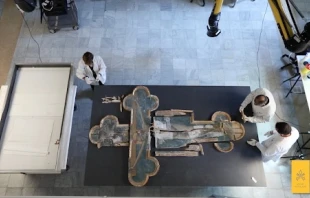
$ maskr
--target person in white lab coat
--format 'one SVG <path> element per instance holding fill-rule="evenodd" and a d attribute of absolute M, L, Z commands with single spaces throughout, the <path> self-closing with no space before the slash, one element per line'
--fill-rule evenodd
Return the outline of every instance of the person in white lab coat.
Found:
<path fill-rule="evenodd" d="M 94 90 L 94 86 L 97 85 L 103 85 L 106 81 L 106 66 L 103 60 L 100 56 L 95 56 L 90 52 L 85 52 L 81 60 L 79 62 L 78 67 L 76 72 L 76 76 L 84 81 L 91 86 L 92 90 Z"/>
<path fill-rule="evenodd" d="M 267 122 L 271 120 L 271 119 L 274 115 L 276 111 L 276 104 L 273 96 L 271 92 L 268 90 L 264 88 L 258 88 L 249 94 L 242 103 L 239 109 L 240 113 L 242 114 L 242 118 L 244 122 L 259 123 Z M 252 112 L 248 112 L 249 107 L 252 107 Z M 249 114 L 253 114 L 253 116 L 249 116 Z M 251 106 L 248 105 L 251 103 Z M 243 110 L 246 108 L 246 111 Z"/>
<path fill-rule="evenodd" d="M 261 152 L 262 153 L 263 161 L 266 162 L 272 160 L 276 162 L 285 154 L 286 154 L 293 145 L 298 139 L 299 137 L 299 133 L 297 129 L 284 122 L 278 122 L 275 126 L 275 130 L 270 131 L 264 134 L 266 136 L 270 137 L 261 143 L 257 141 L 254 139 L 247 141 L 248 144 L 252 146 L 256 146 Z"/>

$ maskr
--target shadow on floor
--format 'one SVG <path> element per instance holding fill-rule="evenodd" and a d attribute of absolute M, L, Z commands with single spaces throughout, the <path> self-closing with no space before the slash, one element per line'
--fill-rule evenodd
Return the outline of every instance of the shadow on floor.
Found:
<path fill-rule="evenodd" d="M 85 89 L 87 90 L 82 90 L 77 93 L 76 96 L 76 100 L 84 99 L 88 99 L 92 100 L 92 97 L 93 93 L 92 89 Z"/>

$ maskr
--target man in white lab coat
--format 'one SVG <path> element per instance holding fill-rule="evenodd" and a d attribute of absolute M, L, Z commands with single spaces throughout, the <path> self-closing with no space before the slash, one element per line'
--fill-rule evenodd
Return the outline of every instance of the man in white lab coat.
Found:
<path fill-rule="evenodd" d="M 79 62 L 78 67 L 76 72 L 76 76 L 84 81 L 91 86 L 92 90 L 94 90 L 94 86 L 97 85 L 102 85 L 105 83 L 106 79 L 106 66 L 103 60 L 100 56 L 95 56 L 90 52 L 85 52 L 81 60 Z"/>
<path fill-rule="evenodd" d="M 266 136 L 270 137 L 261 143 L 260 143 L 254 139 L 247 141 L 248 144 L 252 146 L 256 146 L 261 152 L 262 153 L 263 161 L 266 162 L 270 160 L 272 160 L 275 162 L 279 160 L 284 154 L 286 154 L 293 145 L 298 139 L 299 137 L 299 133 L 297 129 L 284 122 L 278 122 L 275 126 L 275 130 L 270 131 L 264 134 Z"/>
<path fill-rule="evenodd" d="M 242 103 L 239 109 L 240 113 L 242 114 L 242 118 L 245 122 L 247 121 L 253 123 L 261 123 L 270 121 L 272 117 L 273 117 L 276 111 L 276 104 L 273 96 L 271 92 L 268 90 L 264 88 L 258 88 L 249 94 Z M 250 113 L 244 110 L 251 103 L 252 111 Z M 253 116 L 247 116 L 252 113 L 253 113 Z"/>

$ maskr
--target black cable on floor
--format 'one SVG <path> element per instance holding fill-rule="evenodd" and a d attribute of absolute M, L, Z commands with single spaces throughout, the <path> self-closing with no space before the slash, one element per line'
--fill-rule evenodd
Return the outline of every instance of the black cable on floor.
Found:
<path fill-rule="evenodd" d="M 259 86 L 261 89 L 261 83 L 260 74 L 260 70 L 258 62 L 259 60 L 259 53 L 261 40 L 261 36 L 264 28 L 263 29 L 264 22 L 268 7 L 269 4 L 268 1 L 266 7 L 262 22 L 261 27 L 261 29 L 259 37 L 258 50 L 257 48 L 256 61 L 257 65 L 258 73 Z"/>
<path fill-rule="evenodd" d="M 38 53 L 40 62 L 42 63 L 40 52 L 40 47 L 38 43 L 34 38 L 30 29 L 27 22 L 24 17 L 23 13 L 21 13 L 23 19 L 27 27 L 31 37 L 37 45 L 38 47 Z"/>

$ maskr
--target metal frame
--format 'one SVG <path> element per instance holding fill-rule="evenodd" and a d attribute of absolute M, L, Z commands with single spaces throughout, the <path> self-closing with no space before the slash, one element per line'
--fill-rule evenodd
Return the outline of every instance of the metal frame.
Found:
<path fill-rule="evenodd" d="M 78 15 L 78 9 L 74 1 L 75 0 L 70 0 L 70 2 L 68 4 L 67 13 L 66 15 L 56 16 L 46 16 L 44 13 L 43 17 L 47 24 L 50 33 L 54 33 L 62 27 L 71 27 L 75 30 L 78 30 L 79 28 Z M 60 21 L 62 21 L 69 20 L 66 18 L 70 16 L 67 15 L 70 15 L 71 19 L 71 23 L 66 23 Z"/>
<path fill-rule="evenodd" d="M 287 57 L 291 62 L 281 67 L 280 70 L 282 70 L 288 67 L 293 66 L 296 71 L 294 75 L 287 79 L 283 81 L 282 81 L 281 85 L 282 84 L 288 81 L 290 82 L 290 89 L 286 95 L 285 98 L 287 98 L 288 97 L 290 93 L 299 94 L 304 94 L 304 92 L 293 92 L 294 87 L 296 86 L 297 82 L 301 81 L 301 75 L 299 69 L 298 62 L 296 56 L 295 58 L 291 57 L 291 53 L 290 55 L 285 54 L 280 58 L 283 59 L 285 57 Z M 292 86 L 292 82 L 294 79 L 295 81 Z"/>

